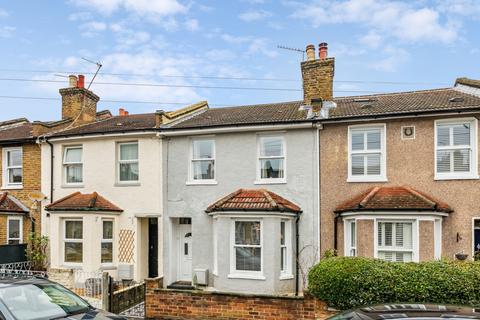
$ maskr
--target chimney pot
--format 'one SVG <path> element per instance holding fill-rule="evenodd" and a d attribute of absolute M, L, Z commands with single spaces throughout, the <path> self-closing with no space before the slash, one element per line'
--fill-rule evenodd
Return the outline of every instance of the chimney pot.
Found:
<path fill-rule="evenodd" d="M 79 88 L 84 88 L 85 86 L 85 76 L 83 75 L 78 75 L 78 79 L 77 86 Z"/>
<path fill-rule="evenodd" d="M 306 49 L 307 61 L 311 61 L 315 60 L 315 48 L 313 44 L 310 44 L 306 46 Z"/>
<path fill-rule="evenodd" d="M 123 116 L 125 112 L 125 109 L 123 108 L 119 108 L 118 116 L 119 114 L 119 116 Z"/>
<path fill-rule="evenodd" d="M 319 44 L 319 56 L 320 60 L 325 60 L 327 58 L 328 54 L 328 44 L 324 42 Z"/>
<path fill-rule="evenodd" d="M 77 77 L 74 75 L 69 75 L 69 87 L 73 88 L 76 87 L 77 87 Z"/>

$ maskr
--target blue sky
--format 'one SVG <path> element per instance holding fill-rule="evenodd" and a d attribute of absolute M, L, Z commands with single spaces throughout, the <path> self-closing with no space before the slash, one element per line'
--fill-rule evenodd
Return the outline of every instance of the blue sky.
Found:
<path fill-rule="evenodd" d="M 329 55 L 336 57 L 336 96 L 373 92 L 386 92 L 450 86 L 458 76 L 480 78 L 479 62 L 480 58 L 480 1 L 472 0 L 391 1 L 379 0 L 297 1 L 249 0 L 227 1 L 149 0 L 110 0 L 20 1 L 0 1 L 0 79 L 25 79 L 37 81 L 0 81 L 0 96 L 59 98 L 58 89 L 66 85 L 66 71 L 93 73 L 97 67 L 85 61 L 81 57 L 102 62 L 103 66 L 91 89 L 102 98 L 98 110 L 107 108 L 116 113 L 119 107 L 126 107 L 131 113 L 173 109 L 180 106 L 172 103 L 188 103 L 206 99 L 213 106 L 236 105 L 301 99 L 300 64 L 303 56 L 299 53 L 278 49 L 277 44 L 303 49 L 310 43 L 329 42 Z M 32 120 L 51 120 L 60 118 L 60 100 L 10 99 L 0 97 L 1 120 L 24 116 Z M 127 85 L 132 83 L 151 83 L 173 85 L 178 87 L 152 87 Z M 254 88 L 249 90 L 200 88 L 206 86 Z M 151 103 L 110 102 L 117 101 L 146 101 Z M 251 78 L 264 80 L 238 80 L 225 78 Z M 106 85 L 101 82 L 128 84 L 124 85 Z M 263 88 L 288 89 L 284 90 L 257 90 Z M 87 82 L 92 78 L 87 73 Z M 397 82 L 389 84 L 377 82 Z"/>

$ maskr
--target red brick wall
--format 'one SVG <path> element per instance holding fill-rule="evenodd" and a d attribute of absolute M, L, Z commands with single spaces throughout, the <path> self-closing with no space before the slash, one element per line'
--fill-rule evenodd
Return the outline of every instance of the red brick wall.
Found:
<path fill-rule="evenodd" d="M 162 289 L 158 285 L 158 279 L 147 280 L 146 305 L 146 319 L 227 319 L 232 320 L 249 319 L 280 320 L 309 319 L 325 319 L 333 313 L 326 310 L 326 304 L 310 296 L 300 297 L 284 297 L 240 294 L 198 291 L 186 291 Z"/>

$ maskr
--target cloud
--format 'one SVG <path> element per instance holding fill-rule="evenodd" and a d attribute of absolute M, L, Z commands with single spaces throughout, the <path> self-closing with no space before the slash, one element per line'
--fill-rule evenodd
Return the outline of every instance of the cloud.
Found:
<path fill-rule="evenodd" d="M 458 15 L 463 16 L 470 16 L 474 17 L 478 19 L 478 15 L 480 14 L 480 2 L 477 0 L 437 0 L 438 7 L 440 11 L 444 12 Z"/>
<path fill-rule="evenodd" d="M 91 20 L 93 17 L 91 13 L 89 12 L 75 12 L 77 13 L 73 13 L 68 16 L 68 20 L 73 21 L 84 21 Z"/>
<path fill-rule="evenodd" d="M 1 27 L 0 28 L 0 38 L 11 38 L 16 30 L 16 28 L 11 26 L 3 26 Z"/>
<path fill-rule="evenodd" d="M 199 28 L 199 23 L 197 19 L 189 19 L 184 23 L 187 30 L 192 31 L 197 31 Z"/>
<path fill-rule="evenodd" d="M 250 41 L 251 39 L 251 37 L 245 36 L 236 36 L 228 34 L 223 34 L 219 37 L 221 37 L 221 39 L 228 43 L 235 44 L 245 43 Z"/>
<path fill-rule="evenodd" d="M 382 52 L 387 56 L 384 58 L 379 60 L 371 65 L 372 68 L 380 71 L 387 72 L 393 72 L 397 71 L 399 67 L 409 59 L 409 54 L 405 49 L 398 48 L 391 46 L 387 46 Z"/>
<path fill-rule="evenodd" d="M 248 52 L 249 54 L 253 54 L 260 53 L 268 57 L 273 58 L 277 56 L 278 56 L 278 52 L 274 50 L 273 49 L 273 48 L 266 39 L 262 38 L 257 38 L 259 39 L 254 39 L 250 44 L 248 48 Z"/>
<path fill-rule="evenodd" d="M 180 3 L 176 0 L 73 0 L 74 3 L 80 6 L 92 8 L 103 14 L 109 15 L 115 11 L 122 9 L 133 13 L 140 16 L 151 16 L 162 17 L 186 12 L 188 8 Z"/>
<path fill-rule="evenodd" d="M 206 56 L 210 61 L 214 62 L 222 60 L 232 60 L 236 58 L 236 54 L 230 50 L 222 49 L 213 49 L 206 52 Z"/>
<path fill-rule="evenodd" d="M 0 18 L 9 16 L 9 13 L 5 10 L 1 8 L 0 9 Z"/>
<path fill-rule="evenodd" d="M 442 19 L 439 9 L 416 6 L 416 2 L 402 2 L 398 1 L 394 2 L 383 0 L 346 0 L 330 2 L 315 0 L 310 3 L 288 2 L 287 4 L 296 8 L 291 17 L 301 19 L 305 19 L 312 23 L 314 27 L 319 27 L 326 24 L 343 24 L 348 23 L 361 25 L 384 35 L 408 42 L 433 41 L 447 43 L 458 38 L 459 34 L 458 25 L 448 20 Z"/>
<path fill-rule="evenodd" d="M 84 23 L 79 26 L 79 30 L 80 30 L 82 35 L 86 37 L 93 37 L 106 30 L 107 28 L 107 24 L 103 22 L 94 21 L 90 21 L 85 23 Z"/>
<path fill-rule="evenodd" d="M 372 30 L 360 38 L 360 43 L 371 48 L 378 48 L 382 42 L 383 38 L 379 33 L 373 30 Z"/>
<path fill-rule="evenodd" d="M 243 13 L 239 15 L 239 18 L 244 21 L 249 22 L 263 20 L 272 16 L 272 13 L 264 10 L 251 10 L 253 11 L 248 11 Z"/>

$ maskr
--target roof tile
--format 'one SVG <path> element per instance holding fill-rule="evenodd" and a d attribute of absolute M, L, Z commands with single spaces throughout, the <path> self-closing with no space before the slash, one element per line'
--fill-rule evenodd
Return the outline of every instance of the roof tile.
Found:
<path fill-rule="evenodd" d="M 83 194 L 79 192 L 75 192 L 50 204 L 51 205 L 46 206 L 46 210 L 51 211 L 99 211 L 120 212 L 124 211 L 100 195 L 96 192 L 89 194 Z"/>

